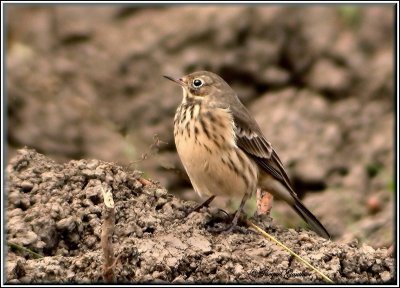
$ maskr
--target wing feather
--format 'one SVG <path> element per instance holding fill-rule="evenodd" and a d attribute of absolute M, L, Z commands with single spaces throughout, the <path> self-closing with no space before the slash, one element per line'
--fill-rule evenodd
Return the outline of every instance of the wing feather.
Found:
<path fill-rule="evenodd" d="M 265 171 L 273 176 L 283 184 L 296 196 L 296 194 L 291 186 L 290 180 L 286 172 L 280 159 L 270 143 L 265 138 L 262 133 L 260 128 L 244 106 L 239 108 L 241 109 L 231 110 L 235 126 L 237 146 L 245 152 Z"/>

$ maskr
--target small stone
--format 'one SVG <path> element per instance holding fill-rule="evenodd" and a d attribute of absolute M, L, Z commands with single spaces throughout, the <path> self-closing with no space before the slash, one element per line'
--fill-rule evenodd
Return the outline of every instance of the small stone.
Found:
<path fill-rule="evenodd" d="M 34 243 L 38 240 L 38 235 L 32 231 L 28 231 L 26 234 L 19 238 L 20 243 L 24 246 L 28 246 Z"/>
<path fill-rule="evenodd" d="M 39 250 L 43 249 L 46 245 L 46 243 L 42 241 L 37 241 L 33 247 L 37 249 L 38 250 Z"/>
<path fill-rule="evenodd" d="M 33 184 L 29 181 L 26 180 L 21 183 L 21 187 L 24 192 L 30 192 L 32 190 L 33 186 Z"/>
<path fill-rule="evenodd" d="M 65 218 L 57 222 L 56 226 L 58 230 L 62 230 L 71 231 L 76 227 L 76 224 L 73 216 L 67 218 Z"/>
<path fill-rule="evenodd" d="M 94 171 L 89 169 L 83 169 L 82 172 L 83 175 L 88 177 L 92 177 L 94 175 Z"/>
<path fill-rule="evenodd" d="M 155 194 L 155 196 L 159 198 L 164 196 L 167 195 L 167 191 L 164 189 L 156 189 Z"/>
<path fill-rule="evenodd" d="M 21 197 L 20 196 L 20 192 L 18 191 L 14 191 L 9 194 L 8 199 L 9 203 L 15 206 L 19 206 L 20 204 Z"/>
<path fill-rule="evenodd" d="M 389 271 L 385 271 L 381 273 L 380 272 L 380 276 L 382 280 L 382 281 L 386 282 L 392 279 L 391 275 Z"/>
<path fill-rule="evenodd" d="M 87 168 L 90 169 L 94 169 L 99 165 L 99 161 L 95 159 L 92 160 L 87 163 Z"/>
<path fill-rule="evenodd" d="M 361 249 L 362 251 L 367 254 L 371 254 L 375 252 L 374 248 L 372 248 L 372 247 L 365 244 L 361 247 Z"/>

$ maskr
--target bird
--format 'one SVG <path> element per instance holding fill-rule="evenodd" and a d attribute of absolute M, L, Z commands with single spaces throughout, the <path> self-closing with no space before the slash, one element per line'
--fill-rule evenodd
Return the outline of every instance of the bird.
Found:
<path fill-rule="evenodd" d="M 213 72 L 205 71 L 198 71 L 179 78 L 164 75 L 164 77 L 180 85 L 183 93 L 182 101 L 176 110 L 174 121 L 174 138 L 177 151 L 180 159 L 194 189 L 202 197 L 206 196 L 210 197 L 200 207 L 207 205 L 217 196 L 224 196 L 242 199 L 238 208 L 231 222 L 226 231 L 231 231 L 236 226 L 242 210 L 247 200 L 255 193 L 258 188 L 269 192 L 274 196 L 283 200 L 292 207 L 309 226 L 314 231 L 323 238 L 330 239 L 329 233 L 317 218 L 303 204 L 294 190 L 280 158 L 270 143 L 266 139 L 257 123 L 250 113 L 240 100 L 237 94 L 225 80 Z"/>

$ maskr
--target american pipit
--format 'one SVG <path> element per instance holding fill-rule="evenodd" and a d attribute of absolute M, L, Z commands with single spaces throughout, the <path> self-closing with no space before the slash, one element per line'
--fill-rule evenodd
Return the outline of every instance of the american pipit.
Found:
<path fill-rule="evenodd" d="M 207 71 L 201 71 L 190 74 L 179 79 L 166 76 L 165 77 L 179 84 L 183 89 L 183 99 L 175 114 L 174 123 L 174 137 L 179 156 L 195 190 L 200 195 L 206 195 L 210 197 L 207 204 L 217 195 L 243 198 L 228 230 L 230 231 L 236 225 L 243 207 L 245 203 L 258 187 L 287 202 L 310 226 L 316 233 L 325 238 L 330 238 L 329 233 L 313 214 L 303 205 L 291 186 L 290 181 L 280 159 L 270 144 L 265 138 L 256 122 L 245 107 L 240 101 L 235 92 L 222 78 L 215 74 Z"/>

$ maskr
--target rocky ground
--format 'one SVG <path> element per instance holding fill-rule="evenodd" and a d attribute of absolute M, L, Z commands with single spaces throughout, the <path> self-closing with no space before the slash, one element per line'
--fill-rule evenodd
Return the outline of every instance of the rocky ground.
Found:
<path fill-rule="evenodd" d="M 170 192 L 181 198 L 198 201 L 176 155 L 172 130 L 173 114 L 181 98 L 181 90 L 164 79 L 162 75 L 180 76 L 201 69 L 210 70 L 222 76 L 238 92 L 239 96 L 255 117 L 267 138 L 278 152 L 299 195 L 332 234 L 334 243 L 349 244 L 356 240 L 375 249 L 388 248 L 393 244 L 394 218 L 394 131 L 393 8 L 389 5 L 359 6 L 340 6 L 228 5 L 220 6 L 200 5 L 152 6 L 95 5 L 26 6 L 8 5 L 6 10 L 7 32 L 6 71 L 8 161 L 17 155 L 16 151 L 26 145 L 61 163 L 74 159 L 97 159 L 144 171 L 146 178 L 155 179 Z M 275 201 L 271 216 L 285 227 L 301 227 L 302 223 L 285 204 Z M 28 194 L 20 193 L 20 210 L 28 209 Z M 50 251 L 70 251 L 70 246 L 51 246 Z M 226 200 L 218 198 L 214 206 L 223 207 Z M 8 222 L 10 230 L 24 229 Z M 71 207 L 63 212 L 73 216 Z"/>
<path fill-rule="evenodd" d="M 115 205 L 115 231 L 112 237 L 116 260 L 114 267 L 115 279 L 119 282 L 212 282 L 216 283 L 235 282 L 281 283 L 323 283 L 322 278 L 277 246 L 255 232 L 219 234 L 209 232 L 209 227 L 217 225 L 219 210 L 209 208 L 182 218 L 185 210 L 194 206 L 195 202 L 179 200 L 158 184 L 144 179 L 138 171 L 125 169 L 112 163 L 95 160 L 74 160 L 64 164 L 59 164 L 33 150 L 23 149 L 11 160 L 7 170 L 8 196 L 7 215 L 7 241 L 9 245 L 6 262 L 8 283 L 47 283 L 94 282 L 103 281 L 103 252 L 100 241 L 105 212 L 102 190 L 111 190 Z M 315 233 L 301 229 L 287 229 L 264 217 L 253 220 L 319 269 L 336 283 L 388 283 L 393 281 L 394 260 L 386 249 L 375 249 L 367 245 L 362 245 L 354 241 L 350 244 L 341 244 L 318 237 Z M 19 247 L 28 248 L 31 252 L 26 252 Z M 32 252 L 39 253 L 41 258 L 37 258 Z"/>

